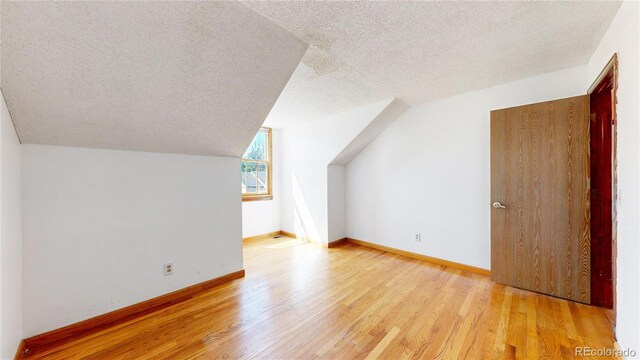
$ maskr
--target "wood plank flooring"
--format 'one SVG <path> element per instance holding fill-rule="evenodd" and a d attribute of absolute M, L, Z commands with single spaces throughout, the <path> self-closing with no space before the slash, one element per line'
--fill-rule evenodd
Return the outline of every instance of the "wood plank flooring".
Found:
<path fill-rule="evenodd" d="M 487 277 L 420 261 L 352 244 L 326 249 L 289 238 L 255 240 L 245 244 L 244 259 L 246 277 L 214 288 L 190 300 L 32 356 L 28 359 L 274 359 L 434 359 L 573 358 L 576 346 L 613 348 L 611 311 L 495 284 Z"/>

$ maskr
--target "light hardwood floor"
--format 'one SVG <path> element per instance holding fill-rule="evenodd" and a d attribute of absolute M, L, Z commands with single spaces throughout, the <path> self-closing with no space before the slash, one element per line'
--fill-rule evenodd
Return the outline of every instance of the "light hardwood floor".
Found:
<path fill-rule="evenodd" d="M 255 240 L 245 244 L 244 259 L 246 277 L 217 287 L 187 301 L 30 357 L 63 359 L 260 359 L 267 358 L 290 359 L 396 359 L 409 358 L 432 359 L 573 358 L 575 346 L 613 347 L 611 311 L 495 284 L 486 277 L 350 244 L 331 249 L 322 248 L 289 238 Z"/>

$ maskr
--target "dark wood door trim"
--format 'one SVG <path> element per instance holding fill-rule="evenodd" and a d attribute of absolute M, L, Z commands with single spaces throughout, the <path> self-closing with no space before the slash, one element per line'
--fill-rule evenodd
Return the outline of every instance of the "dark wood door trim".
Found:
<path fill-rule="evenodd" d="M 591 165 L 592 173 L 591 182 L 593 204 L 591 217 L 592 247 L 591 259 L 592 265 L 591 281 L 592 291 L 592 304 L 615 309 L 615 294 L 617 243 L 616 199 L 617 195 L 616 180 L 616 147 L 617 129 L 616 96 L 618 80 L 618 60 L 615 53 L 589 89 L 591 117 Z"/>

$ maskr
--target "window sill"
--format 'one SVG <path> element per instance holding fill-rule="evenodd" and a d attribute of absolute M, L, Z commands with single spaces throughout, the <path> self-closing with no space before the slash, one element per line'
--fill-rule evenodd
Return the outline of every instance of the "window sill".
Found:
<path fill-rule="evenodd" d="M 270 195 L 244 195 L 243 194 L 242 199 L 243 202 L 248 201 L 257 201 L 272 200 L 274 196 Z"/>

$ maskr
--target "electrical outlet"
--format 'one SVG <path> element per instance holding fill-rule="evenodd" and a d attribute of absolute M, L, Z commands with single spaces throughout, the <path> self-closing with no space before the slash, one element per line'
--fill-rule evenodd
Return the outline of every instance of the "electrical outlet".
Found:
<path fill-rule="evenodd" d="M 415 236 L 415 241 L 417 242 L 421 242 L 422 238 L 421 240 L 421 233 L 416 233 Z"/>
<path fill-rule="evenodd" d="M 173 275 L 174 272 L 174 268 L 173 263 L 167 263 L 163 265 L 164 271 L 164 275 L 167 276 L 169 275 Z"/>

